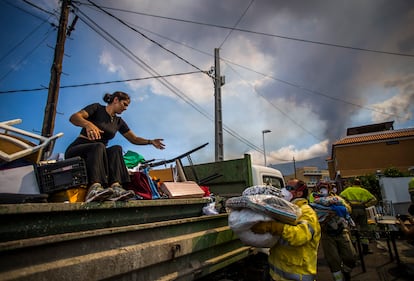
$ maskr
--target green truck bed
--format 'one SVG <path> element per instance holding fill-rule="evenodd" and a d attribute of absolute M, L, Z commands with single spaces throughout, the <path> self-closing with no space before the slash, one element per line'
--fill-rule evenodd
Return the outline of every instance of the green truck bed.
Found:
<path fill-rule="evenodd" d="M 188 181 L 190 180 L 203 183 L 203 180 L 206 179 L 205 185 L 209 187 L 211 192 L 217 195 L 224 197 L 240 196 L 245 188 L 253 185 L 252 172 L 252 166 L 250 154 L 245 154 L 244 158 L 215 162 L 193 165 L 185 166 L 184 171 Z M 208 180 L 209 178 L 213 178 L 212 180 Z"/>
<path fill-rule="evenodd" d="M 159 280 L 195 280 L 249 256 L 252 249 L 243 245 L 229 228 L 227 214 L 222 214 L 207 216 L 202 216 L 202 207 L 209 201 L 206 199 L 186 199 L 143 200 L 126 202 L 84 203 L 53 203 L 7 204 L 0 205 L 0 280 Z"/>

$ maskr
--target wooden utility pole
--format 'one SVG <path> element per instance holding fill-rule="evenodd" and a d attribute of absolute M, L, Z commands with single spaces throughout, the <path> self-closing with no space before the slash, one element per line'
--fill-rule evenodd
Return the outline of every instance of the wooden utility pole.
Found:
<path fill-rule="evenodd" d="M 224 77 L 220 76 L 220 67 L 219 48 L 215 48 L 215 74 L 214 78 L 215 92 L 215 161 L 223 161 L 223 139 L 222 118 L 221 95 L 221 86 L 225 84 Z"/>
<path fill-rule="evenodd" d="M 69 11 L 71 3 L 71 0 L 62 0 L 61 12 L 60 17 L 57 38 L 54 55 L 54 60 L 51 69 L 51 76 L 48 91 L 48 96 L 45 111 L 42 130 L 42 136 L 49 137 L 53 135 L 54 127 L 55 123 L 56 109 L 58 101 L 59 90 L 60 86 L 60 78 L 62 71 L 62 63 L 64 54 L 64 50 L 66 37 L 66 28 L 68 23 Z M 48 155 L 51 150 L 50 146 L 43 152 L 43 157 Z"/>

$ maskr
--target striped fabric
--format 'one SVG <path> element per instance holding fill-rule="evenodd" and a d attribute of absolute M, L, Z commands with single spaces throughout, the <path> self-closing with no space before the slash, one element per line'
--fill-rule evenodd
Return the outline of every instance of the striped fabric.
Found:
<path fill-rule="evenodd" d="M 301 216 L 301 211 L 299 207 L 292 203 L 287 201 L 284 199 L 274 195 L 260 194 L 256 194 L 254 195 L 249 195 L 231 198 L 226 201 L 226 207 L 235 210 L 239 210 L 245 208 L 251 209 L 256 212 L 262 213 L 278 221 L 296 226 L 298 218 Z"/>

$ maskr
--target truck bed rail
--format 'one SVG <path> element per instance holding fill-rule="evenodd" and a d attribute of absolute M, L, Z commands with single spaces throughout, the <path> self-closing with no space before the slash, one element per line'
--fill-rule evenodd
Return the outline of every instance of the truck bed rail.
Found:
<path fill-rule="evenodd" d="M 241 259 L 251 254 L 251 248 L 244 246 L 229 228 L 227 214 L 207 216 L 201 215 L 201 207 L 206 203 L 207 199 L 171 199 L 169 200 L 152 200 L 122 203 L 111 202 L 100 204 L 72 203 L 53 203 L 6 205 L 0 205 L 0 214 L 2 222 L 2 240 L 0 244 L 0 280 L 146 280 L 196 280 Z M 15 237 L 11 233 L 19 233 Z"/>

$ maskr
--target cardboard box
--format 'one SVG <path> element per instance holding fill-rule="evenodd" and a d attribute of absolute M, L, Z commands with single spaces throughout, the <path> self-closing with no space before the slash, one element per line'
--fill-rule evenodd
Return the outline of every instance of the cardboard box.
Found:
<path fill-rule="evenodd" d="M 191 181 L 187 181 L 185 182 L 164 182 L 161 186 L 161 190 L 169 196 L 169 198 L 201 198 L 204 196 L 204 192 L 197 183 Z"/>
<path fill-rule="evenodd" d="M 167 168 L 163 169 L 149 170 L 149 173 L 150 177 L 155 177 L 161 181 L 159 182 L 173 182 L 174 180 L 173 169 L 171 168 Z"/>
<path fill-rule="evenodd" d="M 33 164 L 20 167 L 0 170 L 0 193 L 28 194 L 40 194 L 37 180 Z"/>

